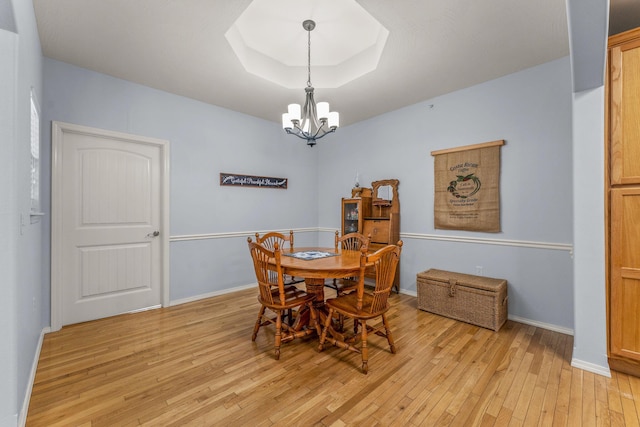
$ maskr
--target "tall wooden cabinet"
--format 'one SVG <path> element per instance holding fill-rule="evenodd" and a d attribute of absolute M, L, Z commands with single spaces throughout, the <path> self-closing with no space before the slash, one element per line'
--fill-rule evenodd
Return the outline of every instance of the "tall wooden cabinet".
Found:
<path fill-rule="evenodd" d="M 606 111 L 607 197 L 607 254 L 608 342 L 609 368 L 635 375 L 640 377 L 640 28 L 609 37 L 606 95 L 607 100 Z"/>
<path fill-rule="evenodd" d="M 400 204 L 398 192 L 399 180 L 395 179 L 372 181 L 372 188 L 357 188 L 352 191 L 352 198 L 348 199 L 342 198 L 342 235 L 352 232 L 358 232 L 367 236 L 371 234 L 370 251 L 375 251 L 389 244 L 396 244 L 400 238 Z M 393 287 L 399 292 L 400 276 L 400 268 L 397 268 Z M 375 271 L 367 271 L 367 277 L 375 279 Z"/>

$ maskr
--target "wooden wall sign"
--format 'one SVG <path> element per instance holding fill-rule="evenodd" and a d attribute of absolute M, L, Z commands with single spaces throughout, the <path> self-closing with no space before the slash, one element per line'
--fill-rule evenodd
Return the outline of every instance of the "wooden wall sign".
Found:
<path fill-rule="evenodd" d="M 500 195 L 499 191 L 500 169 L 500 146 L 504 145 L 504 140 L 490 142 L 430 152 L 434 159 L 434 228 L 439 229 L 448 229 L 491 232 L 500 232 Z"/>
<path fill-rule="evenodd" d="M 270 188 L 287 189 L 288 179 L 286 178 L 269 177 L 246 175 L 220 173 L 220 186 L 238 186 L 253 187 Z"/>

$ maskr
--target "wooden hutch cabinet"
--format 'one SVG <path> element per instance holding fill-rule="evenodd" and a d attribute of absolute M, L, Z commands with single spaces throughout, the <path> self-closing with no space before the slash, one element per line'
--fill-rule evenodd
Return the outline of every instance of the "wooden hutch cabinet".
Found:
<path fill-rule="evenodd" d="M 399 180 L 395 179 L 372 181 L 372 188 L 356 188 L 352 190 L 352 198 L 348 199 L 342 198 L 342 235 L 354 232 L 358 232 L 366 236 L 371 235 L 370 251 L 373 252 L 389 244 L 396 244 L 400 239 L 400 203 L 398 193 Z M 396 276 L 393 285 L 399 293 L 400 270 L 399 266 L 396 271 Z M 367 271 L 367 277 L 375 279 L 375 271 Z"/>
<path fill-rule="evenodd" d="M 640 96 L 640 28 L 609 37 L 607 77 L 606 84 L 606 149 L 607 162 L 605 187 L 607 191 L 607 275 L 608 355 L 610 368 L 640 377 Z"/>

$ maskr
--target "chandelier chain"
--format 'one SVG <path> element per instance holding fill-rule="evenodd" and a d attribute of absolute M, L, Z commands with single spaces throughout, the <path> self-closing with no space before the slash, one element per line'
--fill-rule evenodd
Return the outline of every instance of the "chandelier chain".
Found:
<path fill-rule="evenodd" d="M 311 46 L 310 39 L 311 29 L 309 29 L 308 32 L 308 74 L 307 87 L 311 87 L 312 86 L 310 76 L 310 69 L 311 53 L 310 55 Z"/>

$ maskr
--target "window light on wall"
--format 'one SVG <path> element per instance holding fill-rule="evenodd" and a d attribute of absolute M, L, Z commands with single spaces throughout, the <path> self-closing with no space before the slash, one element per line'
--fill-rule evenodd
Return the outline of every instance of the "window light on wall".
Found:
<path fill-rule="evenodd" d="M 40 162 L 39 158 L 40 144 L 40 127 L 39 110 L 33 89 L 32 87 L 30 95 L 31 114 L 30 125 L 30 163 L 31 161 L 30 170 L 31 177 L 30 190 L 30 197 L 31 201 L 30 208 L 30 215 L 32 223 L 39 221 L 40 217 L 45 214 L 41 213 L 40 198 Z"/>

